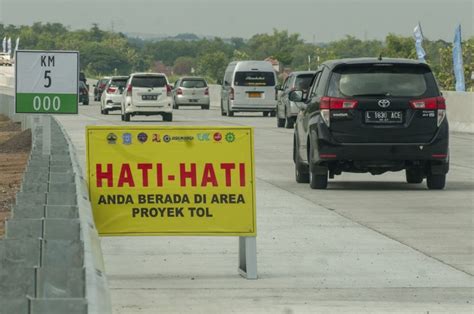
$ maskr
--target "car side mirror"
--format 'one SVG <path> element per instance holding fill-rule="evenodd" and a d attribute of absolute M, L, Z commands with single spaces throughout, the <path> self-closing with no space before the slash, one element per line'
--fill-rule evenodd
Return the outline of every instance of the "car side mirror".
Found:
<path fill-rule="evenodd" d="M 303 91 L 297 90 L 293 91 L 291 91 L 288 95 L 289 100 L 295 102 L 300 102 L 304 101 L 303 95 Z"/>
<path fill-rule="evenodd" d="M 275 88 L 277 90 L 282 90 L 282 86 L 280 85 L 276 85 Z"/>

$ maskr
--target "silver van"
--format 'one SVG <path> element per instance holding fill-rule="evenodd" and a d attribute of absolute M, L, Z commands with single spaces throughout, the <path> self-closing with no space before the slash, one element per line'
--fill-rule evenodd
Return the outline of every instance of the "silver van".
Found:
<path fill-rule="evenodd" d="M 276 74 L 270 62 L 263 61 L 234 61 L 227 66 L 222 84 L 221 99 L 221 115 L 233 116 L 235 112 L 263 112 L 263 116 L 275 116 L 277 99 L 276 98 L 276 85 L 277 81 Z"/>

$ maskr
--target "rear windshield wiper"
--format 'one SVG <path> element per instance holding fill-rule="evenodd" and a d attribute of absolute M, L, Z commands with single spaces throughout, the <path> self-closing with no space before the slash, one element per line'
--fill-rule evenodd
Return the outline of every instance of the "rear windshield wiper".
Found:
<path fill-rule="evenodd" d="M 388 93 L 373 93 L 361 94 L 357 94 L 351 96 L 353 97 L 381 97 L 390 96 L 390 93 L 386 92 Z"/>

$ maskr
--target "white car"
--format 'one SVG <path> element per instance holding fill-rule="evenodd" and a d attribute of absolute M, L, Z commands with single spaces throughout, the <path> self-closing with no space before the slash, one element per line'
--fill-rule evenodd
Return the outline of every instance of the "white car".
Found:
<path fill-rule="evenodd" d="M 148 116 L 151 115 L 160 115 L 163 117 L 163 121 L 172 121 L 173 108 L 172 91 L 171 87 L 165 74 L 159 73 L 133 73 L 130 76 L 126 84 L 122 99 L 121 105 L 122 121 L 130 121 L 131 116 L 142 115 Z"/>
<path fill-rule="evenodd" d="M 111 111 L 117 110 L 121 110 L 122 95 L 125 88 L 127 82 L 128 76 L 115 76 L 110 78 L 100 98 L 101 103 L 100 106 L 101 110 L 101 114 L 107 114 Z"/>

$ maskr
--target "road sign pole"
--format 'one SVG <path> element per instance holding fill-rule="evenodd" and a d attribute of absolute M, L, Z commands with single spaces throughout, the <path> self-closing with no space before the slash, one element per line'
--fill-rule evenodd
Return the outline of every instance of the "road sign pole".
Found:
<path fill-rule="evenodd" d="M 256 237 L 239 237 L 239 274 L 247 279 L 257 279 L 257 264 L 256 241 Z"/>

